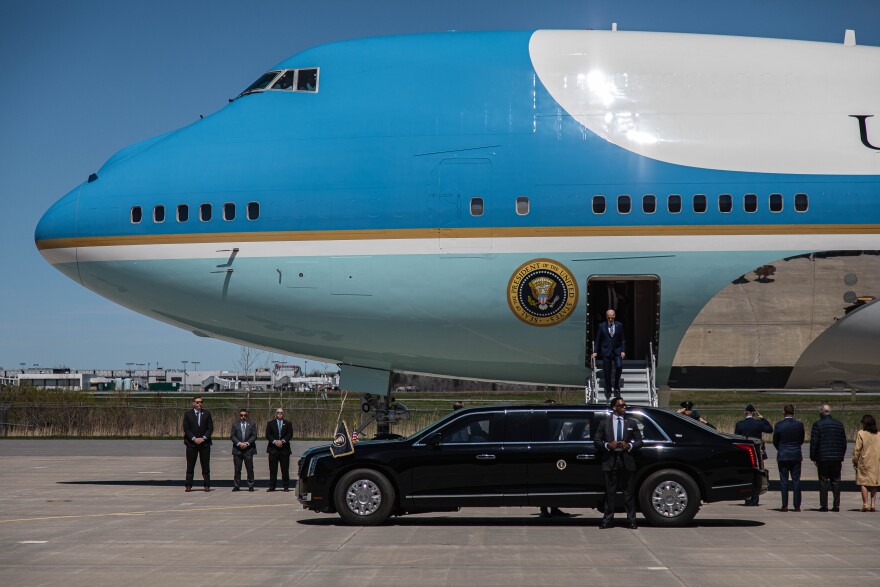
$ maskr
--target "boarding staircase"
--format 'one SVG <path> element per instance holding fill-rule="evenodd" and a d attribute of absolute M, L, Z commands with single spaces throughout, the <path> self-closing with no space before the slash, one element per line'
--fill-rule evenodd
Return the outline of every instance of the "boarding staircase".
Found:
<path fill-rule="evenodd" d="M 629 405 L 658 406 L 658 396 L 656 382 L 656 358 L 651 344 L 647 355 L 644 360 L 624 360 L 620 382 L 621 395 Z M 591 375 L 587 382 L 585 393 L 587 403 L 605 403 L 603 375 L 601 362 L 591 358 Z"/>

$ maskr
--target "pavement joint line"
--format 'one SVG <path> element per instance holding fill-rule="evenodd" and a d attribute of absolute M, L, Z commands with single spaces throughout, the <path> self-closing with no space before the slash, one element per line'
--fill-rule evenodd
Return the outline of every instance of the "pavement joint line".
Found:
<path fill-rule="evenodd" d="M 662 560 L 650 545 L 645 536 L 642 532 L 634 532 L 635 536 L 638 541 L 642 543 L 643 547 L 658 564 L 663 564 Z M 669 567 L 648 567 L 648 570 L 664 570 L 668 572 L 683 585 L 687 586 L 688 584 L 681 576 Z"/>
<path fill-rule="evenodd" d="M 354 529 L 354 531 L 342 542 L 330 551 L 325 552 L 309 569 L 305 570 L 301 576 L 291 584 L 294 586 L 300 585 L 316 571 L 320 568 L 324 566 L 324 562 L 328 559 L 332 559 L 334 554 L 338 553 L 338 552 L 365 528 L 362 526 Z"/>
<path fill-rule="evenodd" d="M 33 521 L 40 521 L 58 519 L 75 519 L 95 517 L 144 516 L 151 514 L 172 513 L 184 513 L 196 511 L 207 511 L 260 508 L 283 507 L 291 507 L 298 504 L 266 504 L 262 505 L 232 506 L 203 507 L 197 508 L 152 510 L 146 511 L 120 512 L 96 514 L 53 516 L 0 520 L 0 524 L 5 523 Z"/>

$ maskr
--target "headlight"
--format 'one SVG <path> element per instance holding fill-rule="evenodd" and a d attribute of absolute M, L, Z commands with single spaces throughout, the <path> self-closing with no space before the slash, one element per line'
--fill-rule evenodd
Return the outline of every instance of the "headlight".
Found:
<path fill-rule="evenodd" d="M 310 460 L 308 468 L 306 477 L 312 477 L 315 473 L 316 467 L 319 460 L 331 456 L 328 454 L 324 454 L 315 456 Z"/>

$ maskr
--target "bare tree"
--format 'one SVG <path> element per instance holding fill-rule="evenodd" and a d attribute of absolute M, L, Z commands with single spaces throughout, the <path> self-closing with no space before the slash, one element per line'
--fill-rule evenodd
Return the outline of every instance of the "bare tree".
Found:
<path fill-rule="evenodd" d="M 252 375 L 252 385 L 245 384 L 247 395 L 247 408 L 250 409 L 251 392 L 255 384 L 255 366 L 265 353 L 248 346 L 240 346 L 240 354 L 238 362 L 238 367 L 244 374 L 245 382 L 250 372 Z"/>

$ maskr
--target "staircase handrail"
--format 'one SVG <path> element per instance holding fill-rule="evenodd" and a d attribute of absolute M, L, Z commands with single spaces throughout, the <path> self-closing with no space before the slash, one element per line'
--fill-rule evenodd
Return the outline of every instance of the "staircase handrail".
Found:
<path fill-rule="evenodd" d="M 596 360 L 594 353 L 590 353 L 590 363 L 591 367 L 589 396 L 587 403 L 598 403 L 598 384 Z"/>
<path fill-rule="evenodd" d="M 649 369 L 649 374 L 648 381 L 650 396 L 650 403 L 652 407 L 657 407 L 659 402 L 658 399 L 658 395 L 656 383 L 656 359 L 653 347 L 653 342 L 649 342 L 649 357 L 648 361 Z"/>

